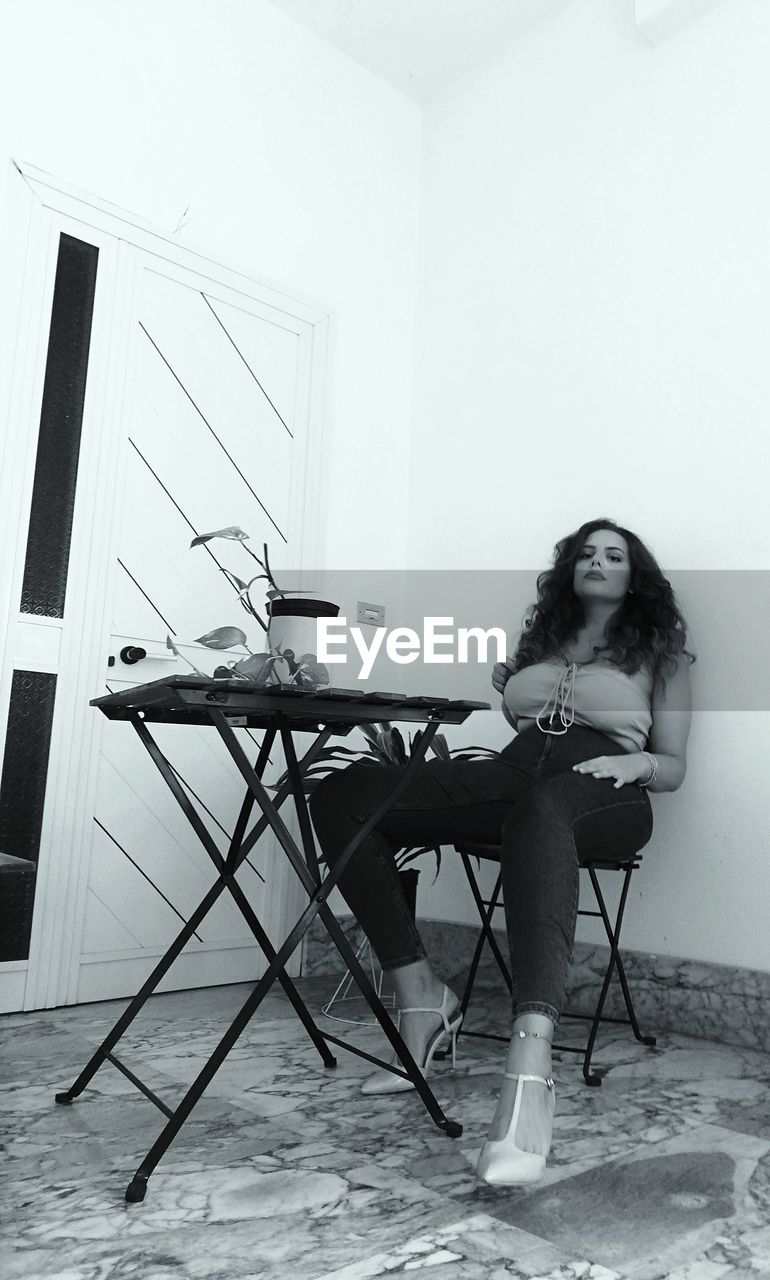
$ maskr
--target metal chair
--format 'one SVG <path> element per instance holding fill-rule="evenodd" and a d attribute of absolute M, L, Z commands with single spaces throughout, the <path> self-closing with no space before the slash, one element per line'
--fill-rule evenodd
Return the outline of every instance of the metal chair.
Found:
<path fill-rule="evenodd" d="M 564 1011 L 561 1018 L 588 1020 L 591 1025 L 586 1047 L 553 1043 L 553 1048 L 562 1052 L 583 1053 L 582 1070 L 586 1085 L 601 1086 L 601 1076 L 591 1071 L 590 1066 L 600 1022 L 630 1025 L 638 1042 L 650 1046 L 656 1045 L 656 1037 L 643 1035 L 639 1028 L 619 948 L 620 934 L 632 872 L 640 867 L 641 854 L 637 853 L 633 861 L 615 861 L 611 859 L 588 859 L 581 865 L 589 874 L 598 910 L 579 909 L 579 915 L 601 918 L 610 947 L 610 956 L 598 1000 L 593 1015 Z M 470 858 L 500 862 L 500 845 L 473 842 L 454 846 L 460 857 L 479 913 L 481 927 L 461 1001 L 462 1013 L 467 1013 L 485 943 L 489 945 L 508 988 L 512 993 L 512 983 L 509 968 L 494 935 L 491 922 L 495 909 L 502 906 L 499 900 L 502 886 L 502 871 L 498 873 L 491 897 L 484 900 Z M 611 921 L 596 873 L 601 870 L 621 871 L 624 877 L 615 921 Z M 616 970 L 619 978 L 628 1018 L 614 1018 L 603 1013 L 611 981 Z M 459 1034 L 507 1042 L 509 1037 L 481 1031 L 466 1030 L 464 1023 Z"/>

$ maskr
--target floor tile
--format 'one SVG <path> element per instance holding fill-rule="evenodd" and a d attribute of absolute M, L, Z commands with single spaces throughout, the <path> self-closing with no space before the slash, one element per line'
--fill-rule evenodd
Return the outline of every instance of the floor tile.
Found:
<path fill-rule="evenodd" d="M 52 1096 L 72 1083 L 124 1006 L 117 1002 L 0 1018 L 3 1208 L 0 1230 L 0 1275 L 6 1280 L 350 1280 L 420 1270 L 438 1280 L 770 1280 L 770 1058 L 760 1053 L 667 1034 L 651 1049 L 637 1043 L 624 1027 L 605 1029 L 596 1050 L 601 1088 L 585 1087 L 577 1055 L 559 1055 L 554 1144 L 543 1181 L 529 1188 L 494 1189 L 478 1181 L 473 1164 L 494 1107 L 504 1045 L 461 1035 L 457 1070 L 438 1062 L 430 1078 L 438 1103 L 465 1128 L 454 1140 L 433 1123 L 416 1093 L 366 1098 L 358 1089 L 371 1064 L 336 1048 L 337 1068 L 327 1071 L 283 994 L 267 998 L 150 1179 L 144 1204 L 125 1204 L 127 1183 L 165 1124 L 165 1117 L 114 1067 L 106 1063 L 73 1106 L 56 1106 Z M 122 1041 L 117 1054 L 161 1099 L 174 1106 L 202 1067 L 250 989 L 235 987 L 155 996 Z M 320 1014 L 334 981 L 316 977 L 298 983 L 321 1028 L 370 1052 L 389 1054 L 378 1026 L 333 1022 Z M 506 1024 L 500 997 L 481 994 L 474 1025 Z M 586 1029 L 565 1023 L 560 1038 L 577 1044 Z"/>

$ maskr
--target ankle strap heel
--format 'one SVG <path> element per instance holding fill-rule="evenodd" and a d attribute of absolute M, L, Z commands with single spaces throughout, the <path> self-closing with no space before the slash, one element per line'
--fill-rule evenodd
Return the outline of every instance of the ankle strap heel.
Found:
<path fill-rule="evenodd" d="M 524 1082 L 529 1081 L 542 1082 L 553 1096 L 554 1084 L 551 1079 L 529 1074 L 521 1074 L 505 1071 L 503 1077 L 517 1081 L 512 1117 L 506 1135 L 500 1139 L 488 1140 L 484 1143 L 477 1165 L 479 1176 L 490 1185 L 518 1185 L 538 1181 L 545 1171 L 546 1155 L 522 1150 L 516 1143 L 516 1129 L 521 1105 Z"/>
<path fill-rule="evenodd" d="M 443 990 L 441 1006 L 439 1008 L 417 1007 L 404 1008 L 399 1010 L 399 1020 L 402 1015 L 413 1013 L 433 1013 L 441 1016 L 444 1024 L 444 1029 L 447 1033 L 451 1030 L 450 1021 L 447 1015 L 448 1005 L 448 1001 L 454 994 L 450 988 L 445 984 Z M 453 1014 L 453 1021 L 456 1020 L 457 1009 Z"/>
<path fill-rule="evenodd" d="M 549 1091 L 554 1091 L 555 1087 L 554 1080 L 549 1077 L 547 1078 L 532 1074 L 514 1073 L 504 1071 L 504 1078 L 512 1080 L 531 1081 L 539 1082 L 545 1084 Z"/>
<path fill-rule="evenodd" d="M 401 1015 L 411 1013 L 431 1013 L 441 1017 L 442 1023 L 429 1038 L 421 1061 L 417 1061 L 416 1065 L 423 1076 L 427 1075 L 437 1051 L 446 1044 L 451 1048 L 452 1067 L 455 1068 L 457 1035 L 463 1020 L 463 1015 L 458 1004 L 450 1015 L 448 1011 L 451 998 L 457 998 L 452 990 L 444 985 L 441 1006 L 437 1008 L 410 1007 L 398 1010 L 397 1025 L 400 1031 Z M 363 1094 L 397 1093 L 414 1088 L 412 1080 L 384 1069 L 363 1083 L 361 1090 Z"/>

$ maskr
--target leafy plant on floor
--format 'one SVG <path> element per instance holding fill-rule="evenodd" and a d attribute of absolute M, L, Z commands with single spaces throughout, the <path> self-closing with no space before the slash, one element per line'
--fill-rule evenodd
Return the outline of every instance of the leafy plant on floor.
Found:
<path fill-rule="evenodd" d="M 408 747 L 399 729 L 388 721 L 360 727 L 366 739 L 365 748 L 357 749 L 337 745 L 325 748 L 306 772 L 303 779 L 305 791 L 309 796 L 322 779 L 335 769 L 355 763 L 374 768 L 390 765 L 405 765 L 421 740 L 424 730 L 417 730 L 414 735 L 409 734 Z M 494 749 L 475 746 L 450 749 L 443 734 L 435 733 L 428 750 L 439 760 L 496 758 L 499 753 Z M 396 865 L 401 871 L 423 854 L 433 852 L 436 858 L 435 882 L 441 867 L 441 846 L 409 846 L 396 854 Z M 277 790 L 289 776 L 284 773 L 273 788 Z"/>

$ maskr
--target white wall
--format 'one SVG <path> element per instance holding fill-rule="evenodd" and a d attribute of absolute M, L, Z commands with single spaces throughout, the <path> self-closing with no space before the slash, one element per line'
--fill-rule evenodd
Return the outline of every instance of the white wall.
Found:
<path fill-rule="evenodd" d="M 335 315 L 328 421 L 330 492 L 327 544 L 328 561 L 340 567 L 401 562 L 407 492 L 401 480 L 407 453 L 412 370 L 420 123 L 419 111 L 401 95 L 261 0 L 0 0 L 0 174 L 15 156 L 173 231 L 188 204 L 191 209 L 180 236 L 327 307 Z M 388 495 L 391 517 L 387 542 L 371 517 L 371 488 L 357 484 L 363 466 Z"/>
<path fill-rule="evenodd" d="M 770 51 L 770 11 L 765 0 L 732 0 L 656 48 L 646 44 L 620 0 L 578 0 L 506 55 L 429 105 L 422 120 L 413 104 L 260 0 L 108 0 L 0 0 L 0 165 L 14 155 L 171 229 L 191 205 L 182 236 L 330 307 L 335 317 L 328 427 L 331 491 L 325 561 L 338 568 L 393 568 L 409 553 L 413 566 L 538 569 L 557 538 L 593 513 L 612 514 L 647 537 L 666 568 L 766 568 L 768 557 L 763 430 L 770 372 L 764 353 L 770 292 L 767 68 Z M 768 843 L 763 771 L 770 754 L 767 714 L 696 714 L 687 780 L 679 793 L 655 798 L 656 829 L 626 930 L 629 946 L 767 969 Z M 470 920 L 467 895 L 448 859 L 434 890 L 421 888 L 421 912 Z M 709 651 L 708 600 L 684 600 L 704 672 L 723 655 Z M 506 730 L 497 722 L 467 728 L 471 741 L 501 742 Z M 410 495 L 404 483 L 415 366 Z M 418 253 L 422 271 L 415 349 L 414 306 Z"/>
<path fill-rule="evenodd" d="M 770 151 L 770 6 L 763 0 L 718 5 L 669 40 L 652 47 L 634 25 L 632 5 L 613 0 L 578 0 L 502 56 L 431 102 L 425 112 L 420 292 L 409 543 L 415 567 L 545 568 L 556 540 L 594 515 L 612 516 L 645 537 L 666 570 L 704 570 L 684 578 L 682 601 L 700 660 L 692 675 L 697 704 L 708 704 L 709 671 L 740 664 L 740 634 L 750 623 L 763 582 L 760 572 L 740 579 L 743 609 L 726 619 L 719 609 L 726 578 L 708 570 L 768 570 L 766 423 L 770 393 L 767 335 L 770 331 L 770 171 L 764 159 Z M 629 947 L 770 970 L 770 840 L 765 773 L 770 754 L 770 716 L 737 710 L 727 695 L 717 710 L 694 715 L 687 779 L 679 792 L 654 797 L 655 828 L 624 931 Z M 447 867 L 432 891 L 421 885 L 420 912 L 455 919 L 473 919 L 460 878 Z M 769 707 L 761 665 L 754 673 L 759 707 Z M 434 500 L 424 501 L 427 475 Z"/>

